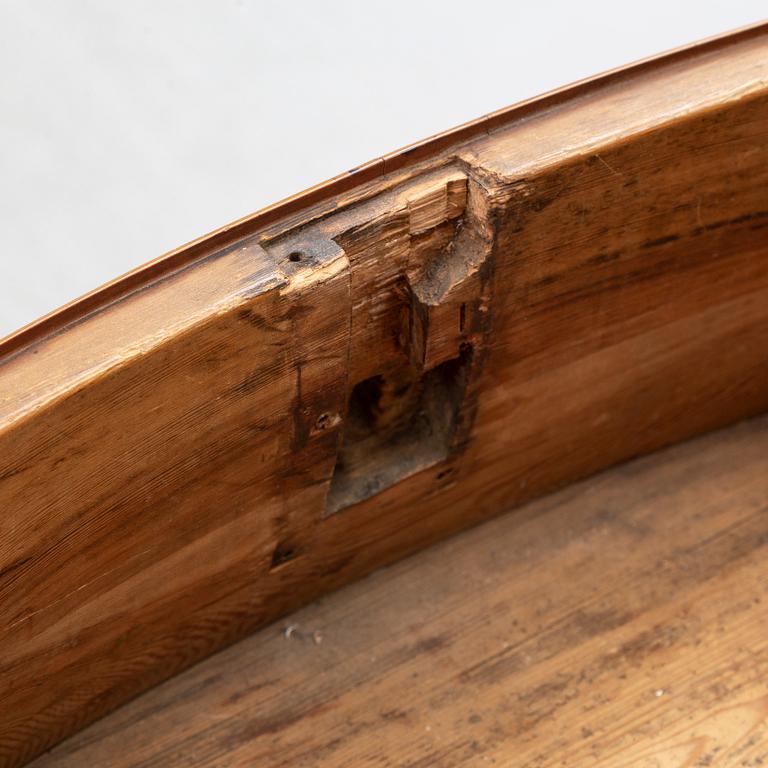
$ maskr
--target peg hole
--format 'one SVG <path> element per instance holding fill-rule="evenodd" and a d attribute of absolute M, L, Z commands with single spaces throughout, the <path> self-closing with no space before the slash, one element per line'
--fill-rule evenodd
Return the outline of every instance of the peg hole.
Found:
<path fill-rule="evenodd" d="M 287 543 L 281 541 L 275 548 L 272 555 L 270 569 L 274 569 L 294 559 L 296 555 L 294 547 Z"/>

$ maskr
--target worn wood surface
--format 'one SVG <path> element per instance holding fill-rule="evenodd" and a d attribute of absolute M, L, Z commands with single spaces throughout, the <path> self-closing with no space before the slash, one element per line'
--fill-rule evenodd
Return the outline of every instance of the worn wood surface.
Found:
<path fill-rule="evenodd" d="M 471 766 L 652 768 L 758 768 L 768 761 L 768 505 L 768 422 L 764 417 L 615 468 L 431 548 L 321 600 L 162 685 L 35 761 L 34 768 L 76 768 L 95 765 L 117 768 L 295 766 Z"/>
<path fill-rule="evenodd" d="M 768 294 L 768 32 L 763 29 L 562 93 L 555 102 L 508 112 L 504 121 L 407 164 L 309 206 L 299 206 L 173 272 L 8 354 L 0 361 L 0 765 L 17 766 L 126 700 L 296 606 L 469 525 L 615 463 L 766 410 Z"/>
<path fill-rule="evenodd" d="M 330 208 L 349 191 L 400 171 L 408 172 L 423 161 L 437 158 L 454 147 L 502 128 L 512 122 L 560 105 L 581 96 L 593 93 L 597 79 L 603 85 L 625 82 L 628 76 L 651 74 L 670 65 L 689 61 L 694 47 L 696 54 L 729 52 L 734 43 L 760 39 L 766 33 L 763 22 L 654 56 L 563 87 L 496 111 L 394 151 L 344 172 L 333 178 L 226 225 L 200 238 L 141 265 L 6 337 L 0 344 L 3 353 L 16 351 L 121 298 L 159 278 L 166 276 L 277 221 L 301 212 L 318 203 Z"/>

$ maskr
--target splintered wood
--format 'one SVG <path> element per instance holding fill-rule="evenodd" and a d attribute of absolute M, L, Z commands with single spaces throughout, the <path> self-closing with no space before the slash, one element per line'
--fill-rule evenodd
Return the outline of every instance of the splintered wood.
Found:
<path fill-rule="evenodd" d="M 147 689 L 301 605 L 452 534 L 607 467 L 768 410 L 768 142 L 768 32 L 764 26 L 565 90 L 377 162 L 315 191 L 237 223 L 130 276 L 0 346 L 0 767 L 15 768 Z M 512 738 L 530 765 L 545 765 L 555 752 L 569 766 L 620 753 L 622 735 L 644 726 L 647 706 L 670 714 L 669 755 L 693 742 L 713 723 L 751 721 L 763 694 L 752 678 L 766 633 L 760 607 L 729 615 L 758 592 L 749 547 L 765 540 L 760 517 L 709 498 L 726 490 L 707 484 L 701 507 L 653 506 L 645 517 L 628 508 L 624 526 L 594 514 L 580 531 L 568 514 L 534 526 L 527 550 L 505 539 L 530 570 L 514 564 L 478 533 L 476 563 L 458 600 L 470 613 L 461 631 L 432 634 L 402 602 L 401 636 L 347 666 L 359 684 L 342 703 L 329 703 L 313 677 L 267 677 L 278 662 L 267 653 L 258 672 L 269 696 L 247 689 L 260 712 L 229 720 L 240 694 L 184 711 L 201 734 L 192 764 L 208 766 L 255 743 L 247 764 L 279 764 L 278 745 L 290 765 L 334 748 L 322 735 L 339 733 L 339 716 L 363 733 L 386 733 L 393 764 L 470 759 L 469 748 L 493 757 L 495 734 Z M 659 642 L 679 653 L 714 636 L 707 627 L 734 620 L 724 656 L 685 654 L 661 676 L 645 665 Z M 521 628 L 505 631 L 513 650 L 479 631 L 510 612 L 520 606 Z M 417 681 L 429 656 L 453 683 L 420 690 Z M 611 719 L 583 687 L 599 677 L 601 694 L 624 702 Z M 388 671 L 418 702 L 383 704 Z M 493 558 L 500 558 L 509 579 L 506 588 L 484 593 Z M 698 621 L 654 607 L 671 589 Z M 455 687 L 488 702 L 464 720 Z M 324 641 L 312 651 L 341 654 L 341 638 L 319 628 Z M 114 760 L 154 754 L 135 736 Z M 662 468 L 648 477 L 647 494 L 668 486 Z M 441 577 L 458 588 L 450 567 L 431 584 L 438 605 Z M 173 744 L 154 765 L 180 765 Z M 362 765 L 360 735 L 344 764 Z M 160 744 L 178 732 L 164 726 L 150 736 Z M 716 711 L 718 690 L 736 707 Z M 741 522 L 721 530 L 720 522 L 733 513 Z M 717 757 L 702 750 L 689 763 Z M 596 736 L 573 741 L 582 727 Z"/>
<path fill-rule="evenodd" d="M 411 195 L 408 199 L 409 223 L 409 231 L 412 236 L 433 228 L 442 223 L 456 218 L 462 214 L 466 206 L 467 188 L 467 180 L 464 174 L 457 172 L 446 179 L 442 179 L 416 194 Z"/>

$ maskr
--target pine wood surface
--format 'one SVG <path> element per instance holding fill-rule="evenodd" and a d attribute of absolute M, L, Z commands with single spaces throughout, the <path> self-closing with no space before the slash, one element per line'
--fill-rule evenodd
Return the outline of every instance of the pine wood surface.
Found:
<path fill-rule="evenodd" d="M 504 119 L 403 154 L 384 171 L 335 188 L 332 197 L 304 197 L 276 215 L 228 230 L 187 254 L 174 272 L 152 273 L 106 305 L 84 305 L 70 323 L 4 347 L 0 373 L 0 766 L 18 766 L 150 687 L 302 604 L 447 536 L 614 464 L 767 410 L 768 232 L 768 32 L 763 27 L 617 74 L 505 113 Z"/>
<path fill-rule="evenodd" d="M 296 766 L 470 766 L 650 768 L 760 768 L 768 759 L 768 478 L 768 421 L 763 417 L 615 468 L 439 544 L 324 598 L 270 626 L 137 699 L 34 762 L 34 768 L 109 766 L 113 768 Z"/>

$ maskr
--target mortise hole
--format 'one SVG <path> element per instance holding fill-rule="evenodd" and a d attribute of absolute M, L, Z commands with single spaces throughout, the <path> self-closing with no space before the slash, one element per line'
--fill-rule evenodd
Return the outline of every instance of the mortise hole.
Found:
<path fill-rule="evenodd" d="M 288 260 L 295 263 L 301 261 L 303 257 L 303 253 L 300 251 L 293 251 L 288 254 Z"/>
<path fill-rule="evenodd" d="M 340 447 L 326 502 L 326 516 L 371 497 L 400 481 L 447 458 L 452 446 L 472 354 L 471 344 L 462 344 L 460 356 L 442 363 L 421 377 L 415 376 L 409 365 L 387 376 L 374 376 L 357 384 L 351 394 Z"/>
<path fill-rule="evenodd" d="M 270 568 L 273 569 L 290 561 L 293 560 L 296 554 L 293 546 L 284 542 L 280 542 L 275 548 L 272 555 Z"/>
<path fill-rule="evenodd" d="M 466 303 L 461 303 L 459 313 L 459 332 L 463 334 L 465 330 L 466 324 Z"/>

